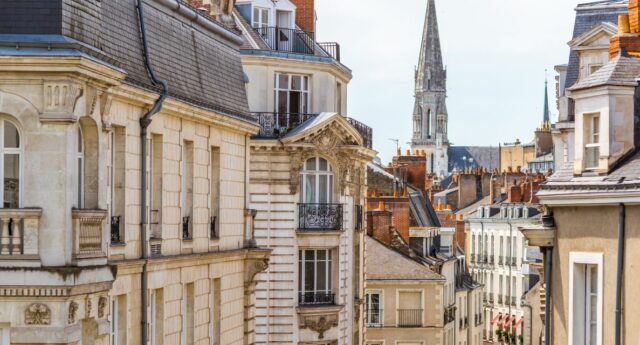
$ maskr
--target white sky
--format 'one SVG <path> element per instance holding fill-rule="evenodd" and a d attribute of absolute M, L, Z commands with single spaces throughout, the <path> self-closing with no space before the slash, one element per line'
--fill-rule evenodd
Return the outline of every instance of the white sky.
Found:
<path fill-rule="evenodd" d="M 548 72 L 550 101 L 553 122 L 556 118 L 554 65 L 567 63 L 569 52 L 567 43 L 571 38 L 575 15 L 575 4 L 590 1 L 566 0 L 436 0 L 439 27 L 444 61 L 448 71 L 448 88 L 449 140 L 456 145 L 496 145 L 500 142 L 511 142 L 518 138 L 526 142 L 533 138 L 533 132 L 542 120 L 545 68 Z M 414 67 L 417 63 L 427 0 L 315 0 L 318 19 L 317 26 L 318 41 L 338 41 L 341 46 L 342 62 L 352 69 L 354 77 L 349 86 L 348 115 L 364 122 L 374 128 L 374 148 L 386 163 L 395 152 L 395 145 L 388 138 L 398 138 L 404 151 L 411 136 L 414 81 Z"/>

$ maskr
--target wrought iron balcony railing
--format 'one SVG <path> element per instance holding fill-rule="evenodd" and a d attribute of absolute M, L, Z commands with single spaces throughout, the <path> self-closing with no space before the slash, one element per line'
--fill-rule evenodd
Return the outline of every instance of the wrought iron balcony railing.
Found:
<path fill-rule="evenodd" d="M 335 305 L 335 294 L 330 292 L 300 292 L 298 296 L 298 302 L 300 306 L 309 305 Z"/>
<path fill-rule="evenodd" d="M 422 319 L 423 309 L 398 309 L 398 327 L 422 327 Z"/>
<path fill-rule="evenodd" d="M 253 29 L 261 37 L 271 50 L 278 51 L 314 55 L 316 52 L 314 33 L 296 29 L 277 27 L 257 27 Z"/>
<path fill-rule="evenodd" d="M 340 61 L 340 45 L 336 42 L 324 42 L 322 43 L 318 43 L 318 44 L 324 52 L 335 59 L 335 60 Z"/>
<path fill-rule="evenodd" d="M 292 130 L 299 126 L 303 123 L 318 116 L 318 114 L 300 113 L 261 112 L 257 112 L 252 114 L 256 117 L 260 128 L 259 133 L 254 137 L 260 139 L 278 139 L 283 137 Z M 363 145 L 368 148 L 372 148 L 372 139 L 373 134 L 372 128 L 357 120 L 352 118 L 346 118 L 349 123 L 359 132 L 363 139 Z"/>
<path fill-rule="evenodd" d="M 299 230 L 342 230 L 343 216 L 343 208 L 342 204 L 303 203 L 299 205 Z"/>

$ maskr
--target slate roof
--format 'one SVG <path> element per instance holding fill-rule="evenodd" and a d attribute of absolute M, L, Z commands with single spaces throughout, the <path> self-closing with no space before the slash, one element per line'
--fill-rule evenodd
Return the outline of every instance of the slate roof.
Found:
<path fill-rule="evenodd" d="M 159 77 L 167 80 L 170 96 L 194 105 L 252 122 L 256 121 L 249 113 L 239 49 L 238 45 L 207 29 L 154 0 L 144 0 L 145 20 L 151 64 Z M 0 1 L 0 23 L 10 21 L 10 26 L 0 26 L 0 45 L 14 44 L 18 40 L 20 47 L 32 45 L 34 37 L 27 34 L 52 35 L 62 35 L 73 41 L 73 49 L 79 50 L 100 60 L 118 67 L 127 73 L 126 82 L 151 90 L 158 91 L 158 87 L 153 85 L 145 67 L 137 12 L 134 0 L 111 0 L 107 1 L 89 0 L 23 0 L 17 1 Z M 50 50 L 46 49 L 38 54 L 56 54 L 56 50 L 63 47 L 52 45 Z M 30 13 L 37 14 L 46 13 L 39 19 L 41 23 L 34 23 Z M 236 35 L 219 24 L 212 22 L 230 35 Z M 36 54 L 31 50 L 22 54 Z"/>
<path fill-rule="evenodd" d="M 624 0 L 609 0 L 607 1 L 602 1 L 579 4 L 576 8 L 576 16 L 572 39 L 574 39 L 601 22 L 609 22 L 617 25 L 619 14 L 623 14 L 628 12 L 628 1 Z M 569 59 L 565 87 L 570 87 L 574 85 L 578 79 L 579 73 L 579 59 L 577 51 L 571 49 Z"/>
<path fill-rule="evenodd" d="M 588 88 L 606 85 L 615 86 L 626 86 L 635 87 L 637 84 L 637 80 L 640 75 L 640 59 L 633 57 L 623 56 L 619 55 L 604 65 L 594 73 L 588 77 L 580 81 L 568 89 L 570 91 L 575 91 Z"/>
<path fill-rule="evenodd" d="M 369 236 L 365 236 L 366 254 L 366 263 L 365 280 L 405 280 L 426 281 L 430 280 L 435 281 L 444 281 L 445 278 L 431 270 L 428 266 L 418 263 L 411 258 L 388 247 Z"/>
<path fill-rule="evenodd" d="M 448 171 L 452 171 L 455 169 L 462 169 L 470 165 L 465 163 L 462 157 L 470 158 L 471 156 L 474 160 L 473 163 L 473 167 L 485 167 L 491 171 L 494 168 L 499 168 L 500 163 L 499 160 L 499 147 L 473 146 L 450 146 L 448 152 L 450 169 Z"/>
<path fill-rule="evenodd" d="M 430 201 L 425 199 L 421 192 L 417 191 L 413 191 L 408 193 L 409 205 L 413 216 L 420 227 L 441 227 L 439 219 Z"/>

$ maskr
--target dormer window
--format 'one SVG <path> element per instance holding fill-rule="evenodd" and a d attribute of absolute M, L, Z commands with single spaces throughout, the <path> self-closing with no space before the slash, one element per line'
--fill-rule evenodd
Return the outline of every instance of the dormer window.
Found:
<path fill-rule="evenodd" d="M 590 65 L 589 66 L 589 75 L 591 75 L 598 71 L 602 66 L 602 64 L 592 64 Z"/>
<path fill-rule="evenodd" d="M 270 8 L 254 7 L 253 11 L 252 26 L 254 28 L 265 28 L 269 27 L 270 19 Z"/>
<path fill-rule="evenodd" d="M 584 114 L 584 121 L 585 126 L 584 131 L 584 140 L 585 144 L 584 153 L 585 169 L 589 170 L 593 170 L 597 169 L 599 165 L 600 149 L 600 113 L 594 114 Z"/>

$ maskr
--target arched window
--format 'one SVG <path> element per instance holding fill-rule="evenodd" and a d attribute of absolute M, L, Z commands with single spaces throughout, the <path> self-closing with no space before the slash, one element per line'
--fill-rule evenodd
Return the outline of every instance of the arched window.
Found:
<path fill-rule="evenodd" d="M 22 144 L 19 132 L 16 125 L 10 121 L 5 119 L 0 119 L 0 129 L 2 157 L 1 164 L 0 173 L 4 182 L 3 188 L 1 192 L 3 204 L 2 205 L 3 208 L 21 208 L 22 174 Z"/>
<path fill-rule="evenodd" d="M 326 159 L 319 157 L 314 157 L 307 160 L 301 173 L 302 195 L 301 195 L 303 203 L 311 203 L 322 204 L 331 203 L 333 192 L 333 173 L 331 165 Z"/>
<path fill-rule="evenodd" d="M 84 163 L 84 138 L 81 126 L 78 126 L 77 137 L 77 152 L 76 156 L 77 164 L 77 187 L 76 204 L 78 208 L 84 208 L 84 172 L 85 168 Z"/>

